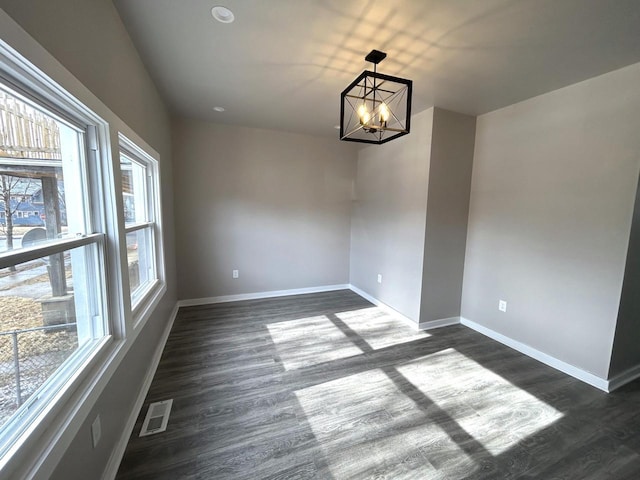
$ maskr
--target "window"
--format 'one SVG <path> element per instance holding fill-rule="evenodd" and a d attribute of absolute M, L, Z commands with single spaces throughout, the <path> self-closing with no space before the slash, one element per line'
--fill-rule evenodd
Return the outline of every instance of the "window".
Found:
<path fill-rule="evenodd" d="M 161 265 L 157 240 L 158 236 L 159 200 L 157 194 L 159 190 L 158 177 L 158 162 L 126 137 L 120 134 L 120 161 L 125 229 L 128 272 L 132 308 L 136 318 L 141 305 L 160 285 Z"/>
<path fill-rule="evenodd" d="M 70 393 L 98 353 L 108 344 L 116 320 L 106 315 L 107 297 L 105 239 L 106 233 L 103 165 L 99 153 L 99 137 L 106 138 L 106 123 L 49 81 L 25 72 L 23 64 L 17 64 L 0 49 L 0 193 L 0 352 L 0 459 L 18 442 L 43 430 L 60 409 L 60 404 L 52 401 Z"/>

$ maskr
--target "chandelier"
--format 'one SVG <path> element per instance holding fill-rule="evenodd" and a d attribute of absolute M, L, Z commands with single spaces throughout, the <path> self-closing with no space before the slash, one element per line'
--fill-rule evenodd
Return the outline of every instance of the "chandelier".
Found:
<path fill-rule="evenodd" d="M 364 70 L 341 94 L 340 140 L 378 144 L 384 143 L 409 133 L 410 127 L 412 84 L 410 80 L 383 74 L 377 72 L 377 65 L 386 57 L 386 53 L 373 49 L 364 59 L 374 64 L 374 71 Z"/>

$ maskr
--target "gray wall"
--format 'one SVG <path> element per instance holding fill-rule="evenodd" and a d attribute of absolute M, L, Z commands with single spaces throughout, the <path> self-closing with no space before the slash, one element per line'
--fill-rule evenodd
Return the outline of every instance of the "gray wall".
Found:
<path fill-rule="evenodd" d="M 427 200 L 433 114 L 433 108 L 412 116 L 412 129 L 410 134 L 383 145 L 374 145 L 361 149 L 358 154 L 358 163 L 352 214 L 350 270 L 350 283 L 415 321 L 419 321 Z M 377 274 L 383 274 L 382 284 L 377 283 Z"/>
<path fill-rule="evenodd" d="M 626 256 L 640 160 L 640 63 L 478 117 L 463 288 L 462 316 L 602 378 L 607 378 Z M 508 301 L 507 313 L 500 313 L 497 308 L 499 298 Z"/>
<path fill-rule="evenodd" d="M 609 373 L 609 378 L 640 365 L 640 236 L 640 183 L 636 193 L 635 205 L 625 271 L 620 305 L 614 340 L 612 356 Z"/>
<path fill-rule="evenodd" d="M 470 186 L 475 132 L 475 118 L 437 108 L 431 108 L 413 116 L 411 134 L 386 144 L 362 148 L 359 152 L 352 216 L 350 274 L 352 284 L 416 322 L 421 323 L 459 316 L 462 285 Z M 377 282 L 377 274 L 382 274 L 382 283 Z"/>
<path fill-rule="evenodd" d="M 461 298 L 470 191 L 474 147 L 476 118 L 438 108 L 434 108 L 429 174 L 424 251 L 420 316 L 420 323 L 460 316 Z"/>
<path fill-rule="evenodd" d="M 193 299 L 227 295 L 312 287 L 349 283 L 350 208 L 352 185 L 355 174 L 355 148 L 338 140 L 265 130 L 221 125 L 192 120 L 176 119 L 173 125 L 173 148 L 175 180 L 179 299 Z M 239 270 L 239 279 L 232 279 L 233 269 Z"/>
<path fill-rule="evenodd" d="M 164 239 L 168 291 L 131 348 L 67 450 L 52 479 L 99 479 L 132 409 L 141 383 L 176 300 L 173 212 L 172 173 L 170 139 L 170 123 L 167 111 L 135 50 L 111 1 L 107 0 L 82 1 L 66 0 L 1 0 L 0 6 L 7 13 L 68 69 L 75 77 L 160 154 L 161 162 Z M 105 117 L 116 129 L 121 122 L 101 105 L 95 105 L 91 95 L 84 92 L 82 86 L 56 65 L 52 65 L 38 48 L 27 48 L 22 53 L 48 67 L 47 72 Z M 98 412 L 102 416 L 102 439 L 95 451 L 90 444 L 90 423 Z"/>

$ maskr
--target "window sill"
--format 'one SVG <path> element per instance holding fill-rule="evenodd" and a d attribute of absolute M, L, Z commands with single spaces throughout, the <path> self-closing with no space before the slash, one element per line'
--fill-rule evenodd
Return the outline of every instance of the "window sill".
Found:
<path fill-rule="evenodd" d="M 134 327 L 134 331 L 137 333 L 146 323 L 148 319 L 155 310 L 166 291 L 166 283 L 157 278 L 155 281 L 150 283 L 138 296 L 138 300 L 132 308 L 132 314 Z"/>

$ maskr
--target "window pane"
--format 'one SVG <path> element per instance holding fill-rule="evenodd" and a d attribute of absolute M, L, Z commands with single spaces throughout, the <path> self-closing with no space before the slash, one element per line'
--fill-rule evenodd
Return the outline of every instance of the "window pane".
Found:
<path fill-rule="evenodd" d="M 122 186 L 125 220 L 125 224 L 130 224 L 149 221 L 146 205 L 147 204 L 146 179 L 146 170 L 145 166 L 121 153 Z"/>
<path fill-rule="evenodd" d="M 74 234 L 87 232 L 85 217 L 83 186 L 79 164 L 83 156 L 82 137 L 75 129 L 59 121 L 0 85 L 0 251 L 6 251 L 61 237 L 69 233 Z"/>
<path fill-rule="evenodd" d="M 162 288 L 158 281 L 158 273 L 163 266 L 157 264 L 156 249 L 157 208 L 158 199 L 156 197 L 158 190 L 157 181 L 158 163 L 154 158 L 123 135 L 119 133 L 120 147 L 120 160 L 126 237 L 128 273 L 132 308 L 136 308 L 143 300 L 154 292 L 153 286 Z"/>
<path fill-rule="evenodd" d="M 132 303 L 136 305 L 138 298 L 137 294 L 143 290 L 152 281 L 156 278 L 154 266 L 153 241 L 153 230 L 149 227 L 127 233 L 127 252 L 130 287 L 132 294 Z"/>
<path fill-rule="evenodd" d="M 7 269 L 0 270 L 0 426 L 5 425 L 8 419 L 57 371 L 62 372 L 67 361 L 80 347 L 105 334 L 103 323 L 98 321 L 100 285 L 96 285 L 96 245 L 92 244 L 16 265 L 14 271 Z"/>

